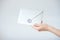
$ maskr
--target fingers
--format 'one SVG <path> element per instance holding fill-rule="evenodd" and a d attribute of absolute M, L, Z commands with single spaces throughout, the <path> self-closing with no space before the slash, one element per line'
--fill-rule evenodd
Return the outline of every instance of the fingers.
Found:
<path fill-rule="evenodd" d="M 32 25 L 35 27 L 39 27 L 41 25 L 37 24 Z"/>
<path fill-rule="evenodd" d="M 40 29 L 40 25 L 39 24 L 35 24 L 34 23 L 33 28 L 39 31 Z"/>
<path fill-rule="evenodd" d="M 35 24 L 34 23 L 33 28 L 39 31 L 46 31 L 47 29 L 47 24 Z"/>
<path fill-rule="evenodd" d="M 40 26 L 38 24 L 34 24 L 33 27 L 35 29 L 36 29 Z"/>
<path fill-rule="evenodd" d="M 41 25 L 43 23 L 42 19 L 41 21 Z"/>

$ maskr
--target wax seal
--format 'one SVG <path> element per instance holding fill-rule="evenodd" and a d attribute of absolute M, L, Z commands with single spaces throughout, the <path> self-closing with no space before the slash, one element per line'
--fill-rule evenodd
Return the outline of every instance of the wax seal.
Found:
<path fill-rule="evenodd" d="M 28 19 L 27 21 L 28 23 L 32 23 L 32 19 Z"/>

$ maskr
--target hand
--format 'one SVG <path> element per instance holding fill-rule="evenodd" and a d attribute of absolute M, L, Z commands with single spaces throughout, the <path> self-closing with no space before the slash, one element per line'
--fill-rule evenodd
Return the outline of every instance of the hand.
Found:
<path fill-rule="evenodd" d="M 60 37 L 60 29 L 57 29 L 47 24 L 35 24 L 34 23 L 33 28 L 39 31 L 47 31 L 51 32 Z"/>
<path fill-rule="evenodd" d="M 39 31 L 48 31 L 48 24 L 35 24 L 34 23 L 33 28 Z"/>

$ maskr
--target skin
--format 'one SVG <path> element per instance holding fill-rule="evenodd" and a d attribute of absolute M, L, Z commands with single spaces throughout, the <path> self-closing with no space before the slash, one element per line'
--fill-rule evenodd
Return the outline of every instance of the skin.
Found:
<path fill-rule="evenodd" d="M 41 31 L 47 31 L 51 32 L 59 37 L 60 37 L 60 29 L 57 29 L 52 26 L 51 26 L 47 24 L 35 24 L 34 23 L 33 28 L 40 32 Z"/>

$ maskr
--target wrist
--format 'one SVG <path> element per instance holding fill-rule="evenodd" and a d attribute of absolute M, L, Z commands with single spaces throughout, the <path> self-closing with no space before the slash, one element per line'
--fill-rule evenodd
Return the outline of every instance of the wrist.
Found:
<path fill-rule="evenodd" d="M 53 32 L 53 29 L 55 29 L 51 26 L 49 26 L 48 29 L 49 32 Z"/>

